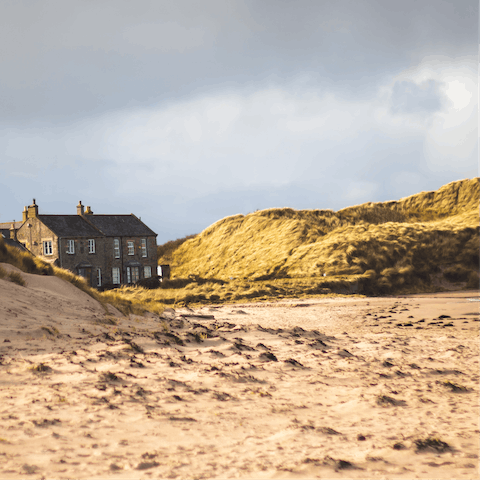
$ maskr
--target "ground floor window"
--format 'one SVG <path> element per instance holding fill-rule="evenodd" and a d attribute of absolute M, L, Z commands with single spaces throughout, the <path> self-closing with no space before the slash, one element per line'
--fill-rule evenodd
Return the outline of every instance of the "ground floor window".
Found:
<path fill-rule="evenodd" d="M 99 268 L 97 268 L 97 285 L 99 288 L 102 284 L 101 269 Z"/>
<path fill-rule="evenodd" d="M 116 267 L 112 269 L 112 281 L 114 285 L 120 284 L 120 269 Z"/>
<path fill-rule="evenodd" d="M 127 283 L 134 283 L 138 282 L 139 278 L 139 267 L 127 267 Z"/>
<path fill-rule="evenodd" d="M 144 278 L 150 278 L 152 275 L 152 271 L 151 266 L 145 266 L 144 269 Z"/>

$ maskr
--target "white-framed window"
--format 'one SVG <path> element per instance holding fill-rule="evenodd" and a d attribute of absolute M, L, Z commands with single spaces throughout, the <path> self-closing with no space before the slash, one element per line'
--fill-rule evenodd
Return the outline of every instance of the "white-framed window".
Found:
<path fill-rule="evenodd" d="M 127 245 L 128 255 L 133 255 L 135 254 L 134 241 L 127 241 Z"/>
<path fill-rule="evenodd" d="M 93 239 L 89 239 L 88 242 L 88 251 L 90 254 L 94 254 L 95 252 L 95 240 Z"/>
<path fill-rule="evenodd" d="M 114 257 L 116 258 L 120 258 L 120 240 L 117 238 L 115 238 L 114 241 Z"/>
<path fill-rule="evenodd" d="M 112 270 L 112 283 L 116 285 L 120 284 L 120 268 L 116 267 L 115 266 Z"/>
<path fill-rule="evenodd" d="M 99 288 L 102 284 L 101 268 L 100 270 L 100 268 L 97 268 L 97 285 Z"/>
<path fill-rule="evenodd" d="M 141 239 L 141 247 L 142 257 L 147 257 L 147 240 L 145 239 Z"/>
<path fill-rule="evenodd" d="M 127 279 L 127 283 L 130 284 L 131 282 L 131 267 L 127 267 L 126 269 Z"/>
<path fill-rule="evenodd" d="M 152 274 L 152 271 L 151 266 L 144 266 L 144 278 L 151 278 Z"/>
<path fill-rule="evenodd" d="M 74 254 L 75 252 L 75 240 L 67 240 L 67 248 L 66 253 L 69 254 Z"/>
<path fill-rule="evenodd" d="M 43 241 L 43 253 L 45 256 L 49 255 L 53 255 L 53 251 L 52 242 L 51 240 L 47 241 Z"/>

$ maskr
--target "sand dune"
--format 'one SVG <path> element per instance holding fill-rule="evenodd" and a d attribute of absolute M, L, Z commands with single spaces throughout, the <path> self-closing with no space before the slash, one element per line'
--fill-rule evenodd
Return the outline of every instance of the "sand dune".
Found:
<path fill-rule="evenodd" d="M 479 369 L 478 360 L 479 293 L 473 291 L 383 298 L 349 298 L 293 300 L 267 304 L 228 305 L 198 309 L 168 309 L 162 316 L 126 317 L 112 309 L 109 314 L 94 300 L 58 278 L 22 274 L 27 283 L 26 288 L 0 279 L 0 478 L 22 478 L 186 478 L 405 478 L 478 478 L 479 421 L 478 402 Z"/>

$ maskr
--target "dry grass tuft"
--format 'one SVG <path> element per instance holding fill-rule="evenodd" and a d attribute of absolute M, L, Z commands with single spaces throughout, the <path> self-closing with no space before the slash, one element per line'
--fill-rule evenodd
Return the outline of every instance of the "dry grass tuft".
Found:
<path fill-rule="evenodd" d="M 22 276 L 17 272 L 12 272 L 14 271 L 10 272 L 9 277 L 10 281 L 17 284 L 21 286 L 25 286 L 26 284 L 26 283 Z"/>
<path fill-rule="evenodd" d="M 21 286 L 25 286 L 27 284 L 26 283 L 22 276 L 17 272 L 11 271 L 13 272 L 8 273 L 4 268 L 0 267 L 0 278 L 9 280 L 12 282 L 17 284 Z"/>
<path fill-rule="evenodd" d="M 377 404 L 381 406 L 405 406 L 406 402 L 402 400 L 398 400 L 391 397 L 384 395 L 382 395 L 377 397 Z"/>
<path fill-rule="evenodd" d="M 95 323 L 102 325 L 118 325 L 118 320 L 108 315 L 107 315 L 102 318 L 100 318 L 96 319 Z"/>
<path fill-rule="evenodd" d="M 460 392 L 469 392 L 470 390 L 462 385 L 458 384 L 448 381 L 444 382 L 437 382 L 448 388 L 453 392 L 459 393 Z"/>
<path fill-rule="evenodd" d="M 426 439 L 421 439 L 415 440 L 416 452 L 431 451 L 438 453 L 442 453 L 452 450 L 449 444 L 441 440 L 436 438 L 428 438 Z"/>
<path fill-rule="evenodd" d="M 60 334 L 59 330 L 55 327 L 51 326 L 43 326 L 42 325 L 41 330 L 43 330 L 50 335 L 55 336 L 59 336 Z"/>
<path fill-rule="evenodd" d="M 35 365 L 31 367 L 31 370 L 35 372 L 45 373 L 53 371 L 52 370 L 52 368 L 47 365 L 46 365 L 42 363 L 37 364 L 39 365 Z"/>
<path fill-rule="evenodd" d="M 121 380 L 116 374 L 109 371 L 104 373 L 103 372 L 100 376 L 100 379 L 105 382 L 115 382 Z"/>

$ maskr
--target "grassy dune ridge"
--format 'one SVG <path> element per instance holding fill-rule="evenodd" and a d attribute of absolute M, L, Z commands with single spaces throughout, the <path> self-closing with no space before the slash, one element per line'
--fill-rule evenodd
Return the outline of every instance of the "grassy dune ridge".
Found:
<path fill-rule="evenodd" d="M 29 274 L 46 275 L 54 275 L 72 284 L 104 305 L 107 312 L 107 302 L 125 314 L 134 313 L 141 314 L 148 310 L 154 312 L 161 313 L 164 307 L 156 302 L 153 303 L 138 299 L 135 295 L 128 298 L 117 292 L 100 292 L 89 286 L 84 278 L 75 274 L 68 270 L 56 267 L 38 257 L 35 257 L 31 254 L 5 244 L 0 236 L 0 263 L 8 263 Z M 21 274 L 14 272 L 7 275 L 3 268 L 0 267 L 0 278 L 8 280 L 23 286 L 26 284 Z"/>
<path fill-rule="evenodd" d="M 334 212 L 330 210 L 308 210 L 298 211 L 288 208 L 263 210 L 246 215 L 236 215 L 220 220 L 195 237 L 183 243 L 172 254 L 172 269 L 174 277 L 212 278 L 227 281 L 234 279 L 240 282 L 256 282 L 275 281 L 280 289 L 288 286 L 299 294 L 306 283 L 315 290 L 348 285 L 360 292 L 374 294 L 401 292 L 429 291 L 440 288 L 435 281 L 464 282 L 466 287 L 478 287 L 479 251 L 479 213 L 480 189 L 479 178 L 451 182 L 434 192 L 423 192 L 400 200 L 381 203 L 367 203 Z"/>
<path fill-rule="evenodd" d="M 165 305 L 254 301 L 324 294 L 360 293 L 374 295 L 439 291 L 446 288 L 479 288 L 479 226 L 480 178 L 451 182 L 434 192 L 423 192 L 400 200 L 381 203 L 367 203 L 338 211 L 318 210 L 269 209 L 245 215 L 234 215 L 220 220 L 199 234 L 176 240 L 159 247 L 159 263 L 171 263 L 173 279 L 162 282 L 159 288 L 149 289 L 138 286 L 130 286 L 104 292 L 99 292 L 89 287 L 82 278 L 68 271 L 56 268 L 29 254 L 7 246 L 0 240 L 0 262 L 11 263 L 25 272 L 61 276 L 104 304 L 110 303 L 125 313 L 148 311 L 161 313 Z"/>

